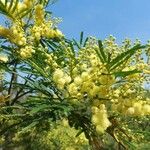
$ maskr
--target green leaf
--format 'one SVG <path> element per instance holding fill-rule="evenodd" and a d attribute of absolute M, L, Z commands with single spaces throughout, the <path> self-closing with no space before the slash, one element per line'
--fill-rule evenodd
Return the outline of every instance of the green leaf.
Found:
<path fill-rule="evenodd" d="M 11 11 L 11 9 L 15 0 L 11 0 L 9 5 L 7 5 L 9 6 L 5 5 L 9 8 L 7 9 Z M 8 4 L 8 3 L 7 2 L 7 4 Z"/>
<path fill-rule="evenodd" d="M 3 117 L 8 118 L 14 118 L 23 117 L 27 115 L 25 114 L 21 114 L 15 113 L 17 114 L 11 114 L 5 115 L 7 114 L 2 115 Z"/>
<path fill-rule="evenodd" d="M 40 0 L 40 3 L 44 5 L 45 7 L 49 4 L 51 4 L 51 5 L 55 3 L 57 0 Z"/>
<path fill-rule="evenodd" d="M 95 49 L 96 52 L 99 58 L 102 63 L 107 63 L 106 55 L 105 55 L 102 42 L 101 40 L 98 40 L 98 45 L 99 49 Z"/>
<path fill-rule="evenodd" d="M 73 46 L 73 43 L 72 42 L 68 43 L 70 44 L 70 49 L 71 47 L 72 52 L 74 55 L 75 57 L 75 50 Z"/>
<path fill-rule="evenodd" d="M 97 49 L 95 49 L 96 52 L 101 62 L 104 63 L 104 61 L 102 57 Z"/>
<path fill-rule="evenodd" d="M 124 144 L 127 145 L 129 145 L 127 146 L 131 149 L 129 150 L 133 150 L 137 149 L 137 145 L 132 142 L 128 141 L 129 140 L 122 139 Z"/>
<path fill-rule="evenodd" d="M 125 77 L 129 75 L 131 75 L 137 73 L 141 73 L 141 71 L 139 71 L 135 69 L 136 70 L 128 71 L 124 71 L 116 72 L 112 73 L 116 76 L 114 77 Z"/>
<path fill-rule="evenodd" d="M 43 77 L 48 77 L 48 76 L 44 70 L 37 65 L 39 64 L 37 64 L 31 60 L 28 60 L 28 61 L 32 67 L 38 71 Z"/>
<path fill-rule="evenodd" d="M 28 109 L 22 106 L 3 106 L 5 107 L 1 107 L 0 110 L 9 109 L 7 108 L 12 109 L 21 109 L 19 110 Z"/>
<path fill-rule="evenodd" d="M 78 43 L 75 39 L 73 39 L 73 43 L 76 47 L 77 46 L 78 49 L 81 49 L 80 45 Z"/>
<path fill-rule="evenodd" d="M 80 45 L 82 45 L 83 41 L 83 32 L 81 32 L 80 37 Z"/>
<path fill-rule="evenodd" d="M 31 115 L 38 113 L 39 111 L 43 111 L 44 109 L 48 108 L 48 105 L 44 104 L 42 105 L 41 105 L 32 109 L 30 112 L 30 116 Z"/>
<path fill-rule="evenodd" d="M 53 51 L 57 49 L 58 47 L 58 45 L 52 41 L 47 39 L 48 40 L 45 40 L 43 39 L 46 44 L 48 44 L 49 47 L 52 48 Z"/>
<path fill-rule="evenodd" d="M 19 13 L 19 17 L 22 18 L 24 17 L 31 12 L 31 9 L 26 9 L 20 12 Z"/>
<path fill-rule="evenodd" d="M 7 4 L 8 0 L 5 0 L 5 7 Z"/>
<path fill-rule="evenodd" d="M 18 16 L 18 15 L 17 13 L 14 17 L 14 14 L 19 2 L 19 0 L 17 0 L 5 1 L 5 3 L 1 3 L 3 2 L 0 0 L 0 12 L 5 15 L 13 19 L 15 19 L 15 16 L 19 17 Z"/>
<path fill-rule="evenodd" d="M 135 52 L 140 49 L 145 48 L 145 46 L 141 46 L 139 43 L 138 45 L 136 45 L 130 49 L 125 52 L 122 53 L 112 60 L 109 64 L 110 69 L 112 70 L 116 68 L 126 61 L 133 55 L 134 55 Z"/>
<path fill-rule="evenodd" d="M 5 50 L 12 51 L 13 49 L 13 48 L 9 46 L 1 45 L 0 47 Z"/>
<path fill-rule="evenodd" d="M 20 19 L 27 15 L 31 10 L 33 8 L 22 9 L 24 10 L 18 11 L 17 9 L 18 3 L 19 5 L 19 0 L 8 0 L 4 2 L 6 3 L 2 3 L 2 1 L 0 0 L 0 13 L 1 13 L 10 18 L 13 20 Z"/>
<path fill-rule="evenodd" d="M 37 121 L 35 121 L 33 122 L 27 126 L 25 127 L 20 131 L 19 132 L 19 133 L 23 133 L 31 129 L 36 126 L 39 122 Z"/>
<path fill-rule="evenodd" d="M 83 47 L 85 47 L 87 42 L 89 38 L 87 37 L 84 42 Z"/>
<path fill-rule="evenodd" d="M 84 132 L 82 128 L 80 131 L 79 129 L 79 131 L 76 135 L 75 137 L 77 137 Z"/>
<path fill-rule="evenodd" d="M 98 44 L 100 52 L 100 54 L 103 60 L 103 62 L 106 62 L 106 56 L 104 52 L 103 45 L 101 40 L 98 40 Z"/>
<path fill-rule="evenodd" d="M 14 13 L 18 5 L 19 1 L 20 0 L 16 0 L 14 3 L 14 7 L 12 8 L 11 12 Z"/>
<path fill-rule="evenodd" d="M 107 59 L 108 65 L 111 61 L 111 53 L 108 53 L 108 55 Z"/>

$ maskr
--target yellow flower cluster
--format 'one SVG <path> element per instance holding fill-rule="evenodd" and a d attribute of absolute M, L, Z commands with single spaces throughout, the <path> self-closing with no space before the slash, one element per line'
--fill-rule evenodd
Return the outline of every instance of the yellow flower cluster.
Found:
<path fill-rule="evenodd" d="M 8 57 L 5 55 L 0 55 L 0 62 L 2 62 L 6 63 L 8 61 Z"/>
<path fill-rule="evenodd" d="M 36 0 L 23 0 L 23 4 L 24 4 L 26 8 L 31 8 L 33 5 L 35 1 L 36 3 Z"/>
<path fill-rule="evenodd" d="M 45 62 L 49 65 L 53 65 L 53 62 L 57 63 L 54 61 L 57 59 L 56 55 L 55 57 L 53 53 L 50 54 L 46 54 L 46 58 Z"/>
<path fill-rule="evenodd" d="M 43 7 L 43 5 L 39 4 L 38 3 L 35 7 L 35 14 L 34 19 L 35 23 L 32 29 L 31 30 L 32 35 L 35 40 L 39 41 L 42 38 L 40 37 L 53 38 L 59 38 L 63 37 L 63 35 L 61 31 L 57 29 L 53 29 L 53 22 L 51 20 L 47 21 L 45 19 L 45 11 Z"/>
<path fill-rule="evenodd" d="M 82 103 L 87 103 L 85 102 L 91 101 L 92 113 L 92 122 L 96 127 L 97 132 L 101 134 L 111 125 L 107 115 L 107 111 L 105 106 L 102 102 L 106 102 L 109 97 L 109 92 L 111 88 L 111 87 L 115 82 L 115 77 L 107 72 L 105 65 L 102 64 L 99 60 L 94 50 L 88 47 L 87 49 L 82 49 L 79 53 L 77 59 L 79 62 L 73 69 L 69 67 L 71 70 L 70 76 L 72 76 L 72 80 L 68 85 L 67 83 L 66 88 L 62 89 L 64 90 L 69 93 L 64 95 L 73 98 L 69 101 L 74 103 L 78 101 Z M 59 72 L 59 78 L 63 78 L 61 79 L 64 80 L 63 73 L 63 71 L 67 69 L 65 68 Z M 69 55 L 72 55 L 68 48 L 66 51 L 68 53 L 67 57 L 69 57 Z M 72 61 L 68 62 L 72 65 L 73 65 Z M 103 101 L 102 99 L 107 99 Z"/>
<path fill-rule="evenodd" d="M 40 25 L 44 22 L 45 22 L 45 16 L 44 18 L 45 12 L 43 6 L 44 5 L 38 4 L 35 6 L 35 17 L 34 15 L 35 24 Z"/>
<path fill-rule="evenodd" d="M 31 57 L 33 55 L 31 54 L 35 52 L 35 51 L 32 46 L 26 46 L 20 49 L 20 57 L 21 55 L 22 59 L 26 59 Z"/>
<path fill-rule="evenodd" d="M 23 29 L 19 23 L 15 23 L 10 29 L 5 28 L 1 26 L 0 27 L 0 36 L 7 38 L 13 43 L 14 43 L 19 46 L 22 46 L 26 44 L 26 39 L 25 34 Z"/>
<path fill-rule="evenodd" d="M 11 2 L 7 1 L 6 9 L 9 13 L 9 10 L 11 14 L 10 14 L 13 18 L 10 19 L 16 20 L 21 18 L 20 13 L 21 15 L 23 11 L 27 11 L 33 7 L 34 2 L 36 2 L 36 0 L 24 0 L 22 1 L 18 1 L 16 5 L 16 1 Z M 1 1 L 5 6 L 6 1 L 7 0 L 1 0 Z M 15 7 L 15 11 L 12 11 L 12 9 L 10 9 L 10 4 L 12 8 Z"/>
<path fill-rule="evenodd" d="M 86 138 L 84 133 L 81 133 L 75 140 L 76 145 L 77 144 L 82 143 L 86 143 L 84 142 L 88 143 L 88 139 Z M 62 126 L 70 128 L 69 124 L 67 119 L 63 119 L 62 122 Z M 68 148 L 70 147 L 66 148 L 66 150 L 68 149 L 71 150 Z"/>
<path fill-rule="evenodd" d="M 31 30 L 31 31 L 33 38 L 34 39 L 38 41 L 43 37 L 54 39 L 52 38 L 59 38 L 63 37 L 63 35 L 61 31 L 57 29 L 52 29 L 51 27 L 51 23 L 49 22 L 45 23 L 40 24 L 42 25 L 34 25 L 32 29 Z"/>
<path fill-rule="evenodd" d="M 139 116 L 142 115 L 140 116 L 146 115 L 150 115 L 150 105 L 146 104 L 142 104 L 144 103 L 140 101 L 141 102 L 135 102 L 132 107 L 129 107 L 126 112 L 127 114 L 131 115 L 135 115 Z"/>
<path fill-rule="evenodd" d="M 47 52 L 45 61 L 46 65 L 45 69 L 46 73 L 48 71 L 52 72 L 50 71 L 53 70 L 54 70 L 59 67 L 56 61 L 57 59 L 57 55 L 56 57 L 53 53 L 49 53 L 49 55 Z M 51 70 L 49 70 L 49 69 L 50 69 Z"/>
<path fill-rule="evenodd" d="M 65 57 L 65 61 L 58 64 L 56 68 L 53 67 L 54 71 L 53 76 L 53 80 L 56 84 L 59 89 L 61 90 L 64 97 L 69 100 L 70 103 L 77 104 L 84 104 L 89 105 L 89 108 L 92 108 L 92 121 L 96 128 L 99 133 L 103 133 L 111 124 L 108 118 L 106 108 L 117 113 L 121 113 L 125 115 L 141 116 L 145 115 L 149 115 L 149 111 L 150 105 L 148 104 L 148 100 L 143 101 L 144 97 L 143 92 L 143 86 L 148 78 L 145 74 L 145 71 L 149 71 L 149 67 L 142 57 L 142 54 L 139 49 L 138 55 L 133 59 L 135 56 L 131 57 L 125 64 L 123 63 L 112 71 L 109 70 L 107 63 L 103 63 L 98 56 L 96 51 L 100 51 L 98 45 L 95 39 L 90 38 L 90 40 L 86 43 L 85 47 L 83 47 L 76 52 L 75 57 L 69 45 L 61 43 L 63 48 Z M 115 42 L 115 38 L 111 37 L 103 42 L 104 50 L 112 55 L 111 59 L 113 59 L 117 56 L 126 51 L 127 47 L 131 48 L 130 47 L 130 41 L 126 40 L 123 46 L 118 46 Z M 116 77 L 114 73 L 119 72 L 136 72 L 132 74 L 126 76 L 120 76 Z M 57 60 L 61 59 L 61 56 L 57 56 L 55 60 L 51 56 L 48 62 L 52 62 L 52 59 L 56 63 Z M 67 80 L 65 74 L 67 73 Z"/>
<path fill-rule="evenodd" d="M 117 56 L 120 52 L 124 50 L 125 49 L 119 48 L 120 47 L 116 44 L 116 40 L 115 42 L 116 38 L 111 35 L 110 36 L 110 37 L 104 41 L 104 45 L 106 46 L 105 51 L 111 54 L 111 58 L 113 58 Z"/>
<path fill-rule="evenodd" d="M 20 50 L 20 55 L 23 59 L 27 58 L 32 57 L 32 53 L 34 53 L 33 48 L 31 48 L 35 46 L 37 46 L 36 47 L 40 45 L 40 42 L 39 42 L 41 38 L 51 38 L 49 39 L 58 38 L 62 38 L 63 36 L 62 32 L 56 28 L 56 24 L 49 16 L 49 18 L 44 15 L 46 14 L 45 11 L 44 6 L 46 2 L 46 1 L 42 3 L 39 4 L 39 1 L 35 0 L 25 0 L 21 1 L 18 1 L 13 15 L 14 15 L 14 19 L 12 19 L 11 26 L 8 28 L 7 28 L 0 26 L 0 36 L 4 37 L 5 38 L 10 42 L 18 46 L 17 49 L 17 53 L 19 48 Z M 7 2 L 7 7 L 8 5 L 9 7 L 10 2 Z M 5 0 L 1 2 L 4 3 L 6 3 L 6 1 Z M 12 8 L 13 6 L 16 3 L 12 3 Z M 22 17 L 18 15 L 23 15 L 23 17 Z M 33 46 L 28 46 L 26 45 L 31 45 Z"/>
<path fill-rule="evenodd" d="M 0 27 L 0 36 L 6 38 L 10 39 L 11 38 L 15 38 L 10 30 L 1 26 Z"/>
<path fill-rule="evenodd" d="M 43 5 L 39 4 L 38 3 L 35 7 L 35 14 L 34 19 L 35 23 L 32 29 L 31 30 L 32 33 L 34 38 L 37 40 L 39 40 L 42 38 L 40 37 L 53 38 L 59 38 L 63 37 L 63 35 L 61 31 L 57 29 L 53 29 L 53 22 L 50 20 L 46 20 L 45 17 L 45 11 L 43 7 Z"/>
<path fill-rule="evenodd" d="M 13 35 L 12 39 L 11 37 L 10 40 L 13 44 L 14 43 L 19 46 L 23 46 L 26 45 L 26 39 L 24 31 L 20 24 L 21 23 L 17 23 L 13 25 L 10 29 Z"/>
<path fill-rule="evenodd" d="M 93 106 L 92 109 L 92 114 L 93 112 L 92 118 L 92 122 L 96 127 L 96 131 L 101 134 L 104 133 L 104 132 L 111 124 L 109 120 L 108 119 L 107 112 L 106 108 L 104 104 L 102 104 L 98 107 L 100 108 L 96 107 Z"/>
<path fill-rule="evenodd" d="M 53 74 L 53 79 L 55 83 L 56 83 L 58 88 L 62 90 L 63 90 L 65 85 L 71 82 L 71 77 L 64 72 L 62 71 L 64 70 L 62 70 L 58 68 L 58 70 L 57 68 Z"/>
<path fill-rule="evenodd" d="M 74 67 L 71 71 L 73 73 L 68 73 L 69 76 L 73 79 L 71 83 L 67 85 L 67 91 L 69 95 L 76 98 L 80 100 L 84 100 L 83 98 L 86 94 L 91 100 L 96 97 L 100 99 L 104 98 L 108 98 L 110 88 L 113 83 L 115 83 L 115 79 L 113 75 L 109 75 L 106 71 L 105 67 L 98 59 L 96 54 L 93 50 L 89 49 L 90 50 L 83 50 L 82 52 L 80 51 L 77 59 L 78 59 L 80 63 Z M 61 77 L 64 84 L 65 82 L 65 80 L 63 76 L 60 76 L 60 79 Z M 87 56 L 85 52 L 89 53 L 93 53 L 92 54 Z M 103 72 L 107 74 L 105 74 L 102 74 Z M 71 60 L 70 63 L 72 63 Z"/>
<path fill-rule="evenodd" d="M 139 100 L 141 101 L 136 100 L 132 101 L 134 100 L 127 100 L 125 101 L 124 99 L 124 101 L 118 104 L 113 104 L 113 109 L 119 111 L 121 113 L 128 115 L 135 116 L 139 116 L 150 115 L 150 104 L 147 103 L 147 101 L 143 101 Z"/>
<path fill-rule="evenodd" d="M 92 80 L 91 74 L 86 73 L 88 72 L 84 72 L 80 75 L 82 76 L 78 76 L 74 78 L 74 82 L 73 82 L 69 85 L 68 86 L 68 90 L 70 94 L 71 95 L 78 96 L 82 96 L 80 95 L 84 96 L 85 92 L 88 96 L 88 97 L 92 98 L 96 97 L 101 98 L 106 98 L 109 90 L 109 87 L 106 85 L 99 85 L 99 86 L 93 81 Z M 105 81 L 105 78 L 104 79 Z"/>
<path fill-rule="evenodd" d="M 75 140 L 75 142 L 76 144 L 85 143 L 85 142 L 88 143 L 88 139 L 86 138 L 84 133 L 81 133 L 79 137 L 77 137 L 79 138 Z"/>

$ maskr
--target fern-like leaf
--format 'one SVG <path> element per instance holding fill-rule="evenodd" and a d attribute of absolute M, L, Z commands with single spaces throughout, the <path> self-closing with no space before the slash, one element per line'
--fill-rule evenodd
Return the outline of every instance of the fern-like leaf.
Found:
<path fill-rule="evenodd" d="M 0 1 L 0 13 L 4 14 L 4 15 L 9 17 L 10 18 L 14 20 L 15 19 L 15 15 L 13 14 L 16 14 L 17 7 L 19 2 L 19 0 L 10 0 L 12 1 L 5 0 L 5 2 L 1 0 Z"/>
<path fill-rule="evenodd" d="M 0 13 L 3 14 L 13 20 L 20 19 L 21 19 L 25 16 L 31 11 L 32 7 L 30 8 L 23 8 L 19 10 L 18 8 L 19 6 L 20 1 L 18 0 L 11 0 L 7 1 L 9 0 L 2 1 L 4 0 L 0 0 Z"/>

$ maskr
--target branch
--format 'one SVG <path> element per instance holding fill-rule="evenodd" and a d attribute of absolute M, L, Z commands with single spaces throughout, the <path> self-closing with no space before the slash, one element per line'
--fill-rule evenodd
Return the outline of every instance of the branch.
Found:
<path fill-rule="evenodd" d="M 12 90 L 13 84 L 13 83 L 16 79 L 16 74 L 14 72 L 16 71 L 17 63 L 15 62 L 13 71 L 10 82 L 10 85 L 8 89 L 8 95 L 10 95 Z M 9 105 L 9 101 L 6 101 L 6 105 L 8 106 Z"/>
<path fill-rule="evenodd" d="M 32 92 L 34 90 L 29 90 L 31 91 L 27 91 L 17 96 L 12 100 L 11 105 L 11 106 L 15 104 L 18 100 L 20 98 Z"/>
<path fill-rule="evenodd" d="M 13 104 L 21 97 L 19 96 L 23 97 L 20 95 L 19 94 L 23 91 L 23 87 L 21 88 L 20 89 L 17 93 L 14 99 L 12 100 L 11 105 L 15 105 Z M 24 84 L 25 86 L 28 82 L 29 81 L 25 80 Z M 27 78 L 31 78 L 32 74 L 27 76 L 29 77 Z M 24 96 L 24 95 L 23 94 L 23 96 Z"/>

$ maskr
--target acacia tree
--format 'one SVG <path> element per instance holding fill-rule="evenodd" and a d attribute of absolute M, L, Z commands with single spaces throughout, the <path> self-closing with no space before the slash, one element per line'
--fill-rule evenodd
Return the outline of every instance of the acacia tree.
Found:
<path fill-rule="evenodd" d="M 137 126 L 140 120 L 147 119 L 150 112 L 150 106 L 149 97 L 145 93 L 145 86 L 150 84 L 150 75 L 149 44 L 143 45 L 138 41 L 132 44 L 130 40 L 126 39 L 121 45 L 116 44 L 115 39 L 112 35 L 107 39 L 102 41 L 92 37 L 84 38 L 82 31 L 79 42 L 66 39 L 65 37 L 57 27 L 58 19 L 52 18 L 51 13 L 45 10 L 46 7 L 50 1 L 43 0 L 39 1 L 35 0 L 28 0 L 20 1 L 16 0 L 4 1 L 0 0 L 0 12 L 6 16 L 10 21 L 6 27 L 0 26 L 1 45 L 0 54 L 0 68 L 1 74 L 7 76 L 5 79 L 1 76 L 0 101 L 1 125 L 0 134 L 5 136 L 6 141 L 11 142 L 12 137 L 14 132 L 21 130 L 25 130 L 37 126 L 42 126 L 49 122 L 55 122 L 64 118 L 67 120 L 69 125 L 80 131 L 78 134 L 84 133 L 89 142 L 91 149 L 96 150 L 104 149 L 107 144 L 105 140 L 105 135 L 113 138 L 118 145 L 118 149 L 136 149 L 133 136 L 136 136 L 136 130 L 127 130 L 131 127 L 129 122 L 136 122 Z"/>

